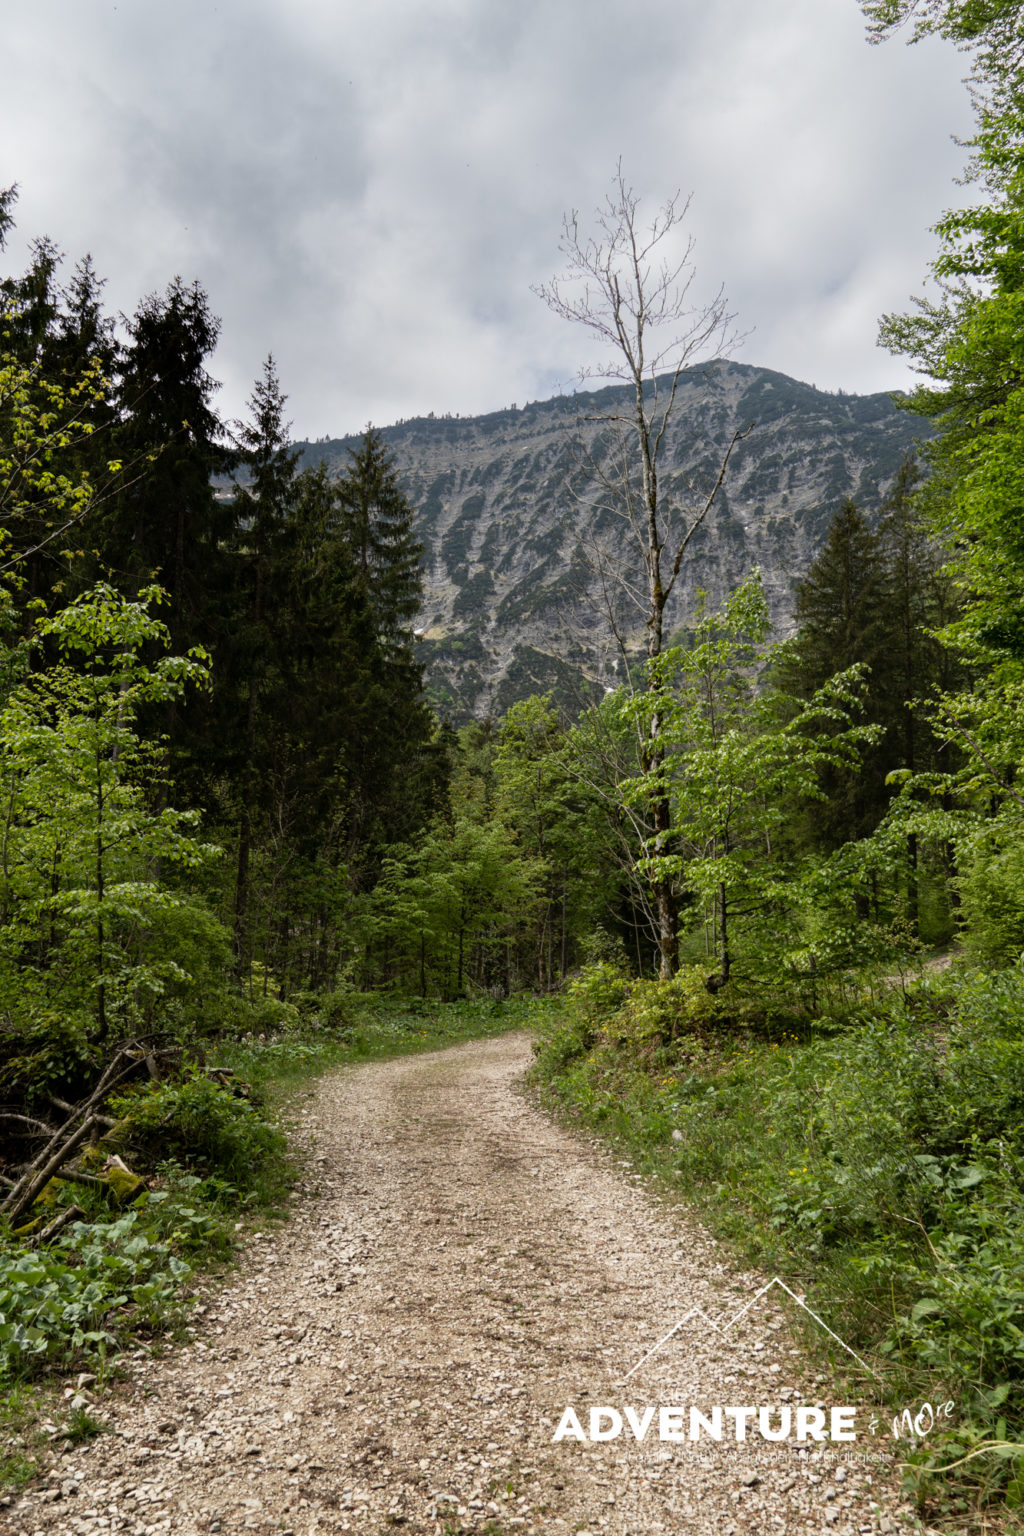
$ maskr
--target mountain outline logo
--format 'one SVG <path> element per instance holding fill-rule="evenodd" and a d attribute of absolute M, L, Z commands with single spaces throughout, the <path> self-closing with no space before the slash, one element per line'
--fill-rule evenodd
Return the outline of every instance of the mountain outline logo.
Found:
<path fill-rule="evenodd" d="M 758 1301 L 775 1287 L 779 1287 L 819 1325 L 848 1354 L 876 1381 L 881 1379 L 856 1352 L 842 1340 L 806 1302 L 804 1295 L 795 1292 L 777 1275 L 759 1290 L 733 1317 L 721 1325 L 711 1318 L 700 1307 L 694 1307 L 677 1320 L 673 1326 L 615 1385 L 621 1387 L 668 1343 L 690 1319 L 696 1317 L 721 1338 L 725 1338 Z"/>

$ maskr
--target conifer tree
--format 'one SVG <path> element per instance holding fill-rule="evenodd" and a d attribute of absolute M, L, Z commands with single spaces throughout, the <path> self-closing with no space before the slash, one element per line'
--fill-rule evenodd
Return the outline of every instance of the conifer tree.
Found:
<path fill-rule="evenodd" d="M 62 371 L 73 376 L 79 374 L 92 362 L 98 361 L 105 376 L 112 377 L 118 357 L 114 319 L 105 313 L 102 304 L 102 292 L 106 282 L 96 272 L 89 254 L 77 262 L 72 277 L 60 292 L 60 303 L 55 326 L 56 349 Z"/>
<path fill-rule="evenodd" d="M 59 307 L 58 274 L 63 254 L 49 237 L 38 237 L 31 243 L 31 262 L 23 275 L 0 281 L 0 292 L 11 306 L 6 327 L 5 349 L 21 361 L 43 365 L 47 364 Z M 8 229 L 14 221 L 8 209 L 5 215 Z"/>
<path fill-rule="evenodd" d="M 118 403 L 122 419 L 117 443 L 126 469 L 124 490 L 105 514 L 101 552 L 115 579 L 129 592 L 156 577 L 172 599 L 168 624 L 176 646 L 208 641 L 209 592 L 218 586 L 224 540 L 231 520 L 231 506 L 219 505 L 211 482 L 214 475 L 227 469 L 232 459 L 211 401 L 216 386 L 206 366 L 219 335 L 220 323 L 211 313 L 207 296 L 197 282 L 188 287 L 176 277 L 163 296 L 151 295 L 142 301 L 129 324 L 129 336 L 118 383 Z"/>
<path fill-rule="evenodd" d="M 920 705 L 936 684 L 948 686 L 952 658 L 933 638 L 933 630 L 950 620 L 953 602 L 950 583 L 942 574 L 942 553 L 928 533 L 916 496 L 920 471 L 911 457 L 903 463 L 883 507 L 877 532 L 872 531 L 852 501 L 844 504 L 834 519 L 821 552 L 798 587 L 795 614 L 799 628 L 778 669 L 779 681 L 791 692 L 805 699 L 834 673 L 861 662 L 870 668 L 864 700 L 866 718 L 885 732 L 865 754 L 860 774 L 829 774 L 828 802 L 814 813 L 814 841 L 829 850 L 870 833 L 883 815 L 893 793 L 885 780 L 896 768 L 919 772 L 937 766 L 938 745 Z M 916 914 L 916 847 L 912 840 L 909 849 L 909 915 Z"/>
<path fill-rule="evenodd" d="M 239 610 L 231 649 L 240 716 L 236 726 L 240 750 L 236 774 L 240 818 L 234 901 L 235 954 L 241 967 L 247 966 L 250 944 L 248 913 L 250 893 L 250 864 L 266 767 L 261 716 L 275 659 L 274 628 L 270 618 L 281 598 L 275 590 L 284 532 L 289 516 L 298 456 L 289 444 L 284 411 L 286 400 L 279 383 L 273 357 L 268 355 L 249 401 L 250 420 L 237 426 L 237 443 L 246 478 L 236 494 L 235 509 L 239 533 L 235 553 L 235 580 L 239 597 Z"/>
<path fill-rule="evenodd" d="M 17 185 L 12 185 L 8 187 L 0 189 L 0 252 L 5 248 L 7 236 L 14 225 L 13 207 L 17 199 Z"/>
<path fill-rule="evenodd" d="M 25 605 L 30 600 L 50 608 L 84 585 L 80 529 L 87 515 L 91 533 L 97 497 L 109 487 L 112 473 L 114 416 L 110 383 L 116 353 L 112 321 L 103 315 L 99 301 L 102 285 L 88 261 L 80 263 L 70 286 L 59 287 L 60 250 L 46 238 L 33 242 L 31 262 L 25 274 L 0 280 L 5 365 L 16 370 L 21 383 L 16 393 L 6 389 L 0 404 L 0 434 L 12 427 L 21 403 L 35 413 L 39 428 L 60 442 L 58 483 L 89 493 L 75 496 L 75 509 L 69 517 L 57 517 L 44 473 L 34 493 L 29 490 L 30 472 L 20 494 L 6 509 L 4 523 L 8 554 L 16 565 L 24 632 L 33 626 Z M 15 187 L 0 193 L 0 250 L 14 222 Z M 41 451 L 38 468 L 50 464 L 54 457 L 53 446 Z"/>
<path fill-rule="evenodd" d="M 421 560 L 423 547 L 413 534 L 414 510 L 399 485 L 395 464 L 379 433 L 370 427 L 357 450 L 350 450 L 350 462 L 337 487 L 339 529 L 350 550 L 358 584 L 372 618 L 376 653 L 368 669 L 374 705 L 361 716 L 363 727 L 351 744 L 349 760 L 352 783 L 350 830 L 360 863 L 370 856 L 363 879 L 373 879 L 382 846 L 410 836 L 425 823 L 445 776 L 445 753 L 434 740 L 434 723 L 424 698 L 422 669 L 415 656 L 412 622 L 422 598 Z"/>
<path fill-rule="evenodd" d="M 419 607 L 422 589 L 420 565 L 424 548 L 413 532 L 414 511 L 401 489 L 392 457 L 379 433 L 369 426 L 358 449 L 349 449 L 351 461 L 338 486 L 338 501 L 342 524 L 375 619 L 381 649 L 393 657 L 411 652 L 412 621 Z"/>
<path fill-rule="evenodd" d="M 870 667 L 868 719 L 892 727 L 892 708 L 885 688 L 888 642 L 885 623 L 888 588 L 881 542 L 853 501 L 847 499 L 834 516 L 821 551 L 796 589 L 795 615 L 799 630 L 777 667 L 781 687 L 799 698 L 809 699 L 829 678 L 860 662 Z M 828 851 L 871 832 L 888 802 L 884 783 L 894 746 L 888 730 L 881 742 L 868 750 L 859 773 L 827 768 L 822 772 L 826 801 L 814 809 L 815 840 Z"/>

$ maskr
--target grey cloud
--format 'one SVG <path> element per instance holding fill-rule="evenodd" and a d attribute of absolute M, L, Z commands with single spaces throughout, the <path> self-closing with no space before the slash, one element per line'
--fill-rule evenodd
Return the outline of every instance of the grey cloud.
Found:
<path fill-rule="evenodd" d="M 705 292 L 723 282 L 744 327 L 754 328 L 743 357 L 835 388 L 889 388 L 906 382 L 905 370 L 873 347 L 877 317 L 917 292 L 933 243 L 927 227 L 963 193 L 952 183 L 964 157 L 949 136 L 970 131 L 961 60 L 940 45 L 867 47 L 855 0 L 719 0 L 712 6 L 692 0 L 383 0 L 372 8 L 346 0 L 262 0 L 113 7 L 94 0 L 55 0 L 22 12 L 7 30 L 9 91 L 0 105 L 0 181 L 22 182 L 21 236 L 48 231 L 74 256 L 90 248 L 115 308 L 127 309 L 176 273 L 201 279 L 225 325 L 213 371 L 224 381 L 222 410 L 237 416 L 266 351 L 277 354 L 297 431 L 317 435 L 431 410 L 470 413 L 545 395 L 588 357 L 583 338 L 548 315 L 529 289 L 557 268 L 561 213 L 574 205 L 586 216 L 606 191 L 618 157 L 651 209 L 678 186 L 694 193 L 691 217 Z"/>

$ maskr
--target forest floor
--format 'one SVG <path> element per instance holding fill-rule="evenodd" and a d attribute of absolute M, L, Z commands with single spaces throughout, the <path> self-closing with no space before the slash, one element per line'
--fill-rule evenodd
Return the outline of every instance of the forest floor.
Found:
<path fill-rule="evenodd" d="M 85 1445 L 55 1451 L 40 1478 L 0 1507 L 0 1532 L 7 1533 L 226 1533 L 388 1532 L 648 1536 L 658 1533 L 863 1533 L 902 1530 L 911 1516 L 899 1493 L 891 1441 L 869 1436 L 858 1408 L 856 1443 L 766 1443 L 755 1429 L 737 1444 L 734 1416 L 726 1415 L 722 1442 L 660 1440 L 658 1412 L 640 1443 L 630 1428 L 603 1444 L 552 1438 L 569 1404 L 587 1429 L 591 1406 L 690 1405 L 833 1405 L 832 1392 L 798 1345 L 772 1291 L 724 1336 L 695 1316 L 623 1386 L 625 1373 L 692 1307 L 717 1320 L 732 1318 L 770 1277 L 739 1271 L 689 1214 L 656 1194 L 600 1144 L 554 1124 L 518 1086 L 530 1059 L 530 1038 L 520 1033 L 346 1069 L 317 1080 L 293 1106 L 295 1151 L 307 1170 L 289 1222 L 248 1240 L 238 1270 L 208 1295 L 186 1344 L 128 1358 L 126 1378 L 99 1401 L 110 1430 Z"/>

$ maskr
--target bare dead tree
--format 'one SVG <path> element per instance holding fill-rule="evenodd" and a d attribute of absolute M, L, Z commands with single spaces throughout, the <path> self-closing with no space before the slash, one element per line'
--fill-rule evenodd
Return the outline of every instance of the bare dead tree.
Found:
<path fill-rule="evenodd" d="M 682 507 L 662 495 L 658 472 L 666 431 L 675 410 L 680 379 L 689 368 L 725 357 L 738 340 L 722 289 L 706 304 L 692 300 L 694 238 L 682 231 L 691 201 L 672 196 L 647 227 L 641 222 L 639 197 L 625 180 L 620 161 L 613 188 L 596 217 L 596 233 L 583 233 L 576 210 L 565 217 L 560 245 L 566 270 L 534 290 L 554 313 L 589 330 L 607 349 L 602 362 L 580 370 L 579 379 L 621 380 L 632 388 L 627 406 L 587 419 L 606 422 L 618 429 L 625 452 L 624 470 L 614 487 L 622 515 L 640 546 L 644 581 L 640 592 L 623 576 L 619 586 L 640 610 L 646 632 L 646 653 L 650 660 L 662 653 L 666 609 L 694 536 L 705 522 L 723 482 L 733 449 L 754 424 L 733 433 L 710 483 L 692 506 Z M 668 979 L 678 968 L 678 905 L 673 881 L 658 877 L 653 883 L 661 976 Z M 656 855 L 667 853 L 671 834 L 671 805 L 667 794 L 659 794 L 652 800 L 650 850 Z M 662 767 L 661 712 L 655 707 L 640 746 L 641 767 L 646 774 Z M 606 492 L 612 483 L 603 473 L 599 477 Z"/>

